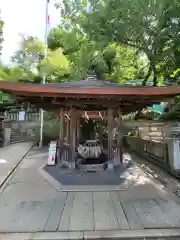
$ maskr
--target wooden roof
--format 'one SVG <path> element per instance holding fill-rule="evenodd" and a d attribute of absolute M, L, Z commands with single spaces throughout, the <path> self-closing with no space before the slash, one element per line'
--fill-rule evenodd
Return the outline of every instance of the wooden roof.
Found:
<path fill-rule="evenodd" d="M 106 108 L 109 106 L 116 108 L 120 107 L 123 113 L 127 113 L 132 111 L 136 111 L 143 108 L 151 105 L 157 103 L 164 101 L 164 102 L 169 100 L 180 93 L 180 86 L 156 87 L 146 87 L 124 86 L 116 83 L 104 82 L 100 80 L 93 78 L 88 78 L 87 80 L 65 83 L 47 84 L 20 83 L 8 81 L 0 81 L 0 90 L 11 93 L 11 94 L 15 95 L 19 102 L 29 102 L 33 104 L 37 107 L 41 107 L 47 109 L 51 109 L 55 108 L 58 109 L 62 106 L 67 106 L 74 105 L 81 109 L 86 110 L 94 111 Z"/>

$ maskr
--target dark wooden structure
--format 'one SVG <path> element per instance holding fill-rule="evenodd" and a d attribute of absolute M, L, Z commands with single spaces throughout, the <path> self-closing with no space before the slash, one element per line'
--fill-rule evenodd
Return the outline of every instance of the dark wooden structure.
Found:
<path fill-rule="evenodd" d="M 122 133 L 118 130 L 118 134 L 116 144 L 113 143 L 113 128 L 119 129 L 121 124 L 121 115 L 133 112 L 160 102 L 169 100 L 180 93 L 180 86 L 160 87 L 129 87 L 114 83 L 106 82 L 99 80 L 94 76 L 90 75 L 87 80 L 57 84 L 40 84 L 20 83 L 4 81 L 0 81 L 0 89 L 12 94 L 19 103 L 26 102 L 32 104 L 38 108 L 42 108 L 46 110 L 60 111 L 60 122 L 59 145 L 60 152 L 59 159 L 60 164 L 65 164 L 71 168 L 75 168 L 75 153 L 80 134 L 80 117 L 86 117 L 89 112 L 95 111 L 96 113 L 92 113 L 93 117 L 97 116 L 105 121 L 106 121 L 108 130 L 108 165 L 110 168 L 121 163 L 122 150 L 121 145 Z"/>

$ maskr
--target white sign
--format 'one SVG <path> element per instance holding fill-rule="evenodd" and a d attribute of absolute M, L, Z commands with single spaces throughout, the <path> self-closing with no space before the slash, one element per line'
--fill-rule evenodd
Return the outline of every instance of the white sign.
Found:
<path fill-rule="evenodd" d="M 51 141 L 49 145 L 49 152 L 48 161 L 48 165 L 55 165 L 56 155 L 56 153 L 57 141 Z"/>
<path fill-rule="evenodd" d="M 19 114 L 19 119 L 20 121 L 24 121 L 25 119 L 25 112 L 24 111 L 20 111 Z"/>

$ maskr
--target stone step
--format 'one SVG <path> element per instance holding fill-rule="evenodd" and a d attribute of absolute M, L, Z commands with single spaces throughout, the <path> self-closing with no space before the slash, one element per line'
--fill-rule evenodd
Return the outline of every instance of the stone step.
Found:
<path fill-rule="evenodd" d="M 25 138 L 27 136 L 17 135 L 11 135 L 11 138 Z"/>
<path fill-rule="evenodd" d="M 11 134 L 10 142 L 13 143 L 23 142 L 27 140 L 27 137 L 23 135 L 25 134 L 16 129 L 12 129 Z"/>
<path fill-rule="evenodd" d="M 11 137 L 10 140 L 12 139 L 16 140 L 14 139 L 28 139 L 26 137 L 18 136 L 14 137 Z"/>
<path fill-rule="evenodd" d="M 77 168 L 86 172 L 92 172 L 101 171 L 105 170 L 108 166 L 108 164 L 106 161 L 105 163 L 99 164 L 78 164 Z"/>
<path fill-rule="evenodd" d="M 20 135 L 24 134 L 19 131 L 11 131 L 11 135 L 17 135 L 15 134 Z"/>
<path fill-rule="evenodd" d="M 67 239 L 72 240 L 78 240 L 105 239 L 127 240 L 179 240 L 180 238 L 180 230 L 178 229 L 148 229 L 146 230 L 120 230 L 112 231 L 114 230 L 98 231 L 79 231 L 57 232 L 59 231 L 53 232 L 41 232 L 31 233 L 33 232 L 25 233 L 5 233 L 0 234 L 0 239 L 10 239 L 14 240 L 19 239 L 40 240 L 45 240 L 49 239 L 54 240 L 63 240 Z"/>
<path fill-rule="evenodd" d="M 23 142 L 27 140 L 27 138 L 28 137 L 24 136 L 23 135 L 20 131 L 16 130 L 14 130 L 11 132 L 10 143 L 14 143 Z"/>
<path fill-rule="evenodd" d="M 11 135 L 11 138 L 25 138 L 25 136 L 21 135 Z"/>
<path fill-rule="evenodd" d="M 26 136 L 21 133 L 11 133 L 11 136 L 21 136 L 23 137 Z"/>
<path fill-rule="evenodd" d="M 13 140 L 9 142 L 12 143 L 14 143 L 12 144 L 17 143 L 25 142 L 27 141 L 23 139 L 21 140 Z"/>
<path fill-rule="evenodd" d="M 163 136 L 163 133 L 161 132 L 150 132 L 149 131 L 148 136 L 153 136 L 151 137 L 156 136 Z"/>
<path fill-rule="evenodd" d="M 15 139 L 11 139 L 10 142 L 19 142 L 28 141 L 25 139 L 21 138 L 17 138 Z"/>

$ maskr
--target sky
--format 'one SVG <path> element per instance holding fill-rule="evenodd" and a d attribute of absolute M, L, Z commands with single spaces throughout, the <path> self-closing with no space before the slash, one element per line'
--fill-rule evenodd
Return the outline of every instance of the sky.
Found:
<path fill-rule="evenodd" d="M 1 59 L 3 63 L 8 64 L 10 63 L 10 59 L 14 52 L 18 49 L 20 45 L 21 35 L 26 36 L 35 36 L 44 41 L 45 25 L 45 14 L 46 0 L 0 0 L 1 17 L 4 22 L 3 34 L 4 42 L 3 41 L 2 57 Z M 50 22 L 50 28 L 54 27 L 59 24 L 60 20 L 60 15 L 59 11 L 55 9 L 54 4 L 54 0 L 50 0 L 49 8 Z"/>

